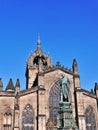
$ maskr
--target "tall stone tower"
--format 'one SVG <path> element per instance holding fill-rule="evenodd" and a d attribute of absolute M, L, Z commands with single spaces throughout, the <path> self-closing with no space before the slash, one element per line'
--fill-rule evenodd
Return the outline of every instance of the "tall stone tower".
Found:
<path fill-rule="evenodd" d="M 38 89 L 36 90 L 37 94 L 37 118 L 36 116 L 37 120 L 37 130 L 42 130 L 40 129 L 46 130 L 45 126 L 46 122 L 45 101 L 44 103 L 45 99 L 45 91 L 46 93 L 45 86 L 45 80 L 44 82 L 45 76 L 44 74 L 45 70 L 46 70 L 52 67 L 52 62 L 50 56 L 48 56 L 45 54 L 43 52 L 41 48 L 41 44 L 40 39 L 38 36 L 37 48 L 34 53 L 35 54 L 31 54 L 27 62 L 26 73 L 26 89 L 30 89 L 34 88 Z M 43 126 L 42 127 L 41 122 L 43 122 Z"/>
<path fill-rule="evenodd" d="M 40 39 L 38 36 L 37 48 L 34 53 L 35 54 L 31 54 L 27 62 L 26 75 L 26 89 L 33 88 L 31 87 L 37 86 L 44 87 L 43 79 L 44 77 L 43 73 L 45 69 L 46 70 L 47 68 L 51 68 L 52 66 L 52 62 L 50 56 L 48 56 L 42 52 Z M 39 74 L 43 74 L 41 75 L 39 77 Z"/>

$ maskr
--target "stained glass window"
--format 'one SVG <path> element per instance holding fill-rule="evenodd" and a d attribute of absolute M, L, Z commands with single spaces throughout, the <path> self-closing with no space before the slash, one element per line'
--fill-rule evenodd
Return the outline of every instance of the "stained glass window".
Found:
<path fill-rule="evenodd" d="M 34 116 L 32 108 L 30 105 L 27 105 L 23 111 L 22 116 L 22 130 L 34 130 Z"/>
<path fill-rule="evenodd" d="M 86 110 L 85 115 L 86 115 L 85 119 L 86 123 L 86 130 L 96 130 L 96 120 L 94 111 L 92 107 L 90 105 Z"/>
<path fill-rule="evenodd" d="M 50 95 L 49 98 L 49 104 L 50 116 L 50 120 L 54 122 L 55 123 L 57 123 L 57 117 L 59 105 L 60 97 L 59 83 L 59 81 L 55 83 L 52 87 L 49 94 Z"/>

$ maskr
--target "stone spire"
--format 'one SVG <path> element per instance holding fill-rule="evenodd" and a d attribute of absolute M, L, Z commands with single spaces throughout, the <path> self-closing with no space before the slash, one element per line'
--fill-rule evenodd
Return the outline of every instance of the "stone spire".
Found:
<path fill-rule="evenodd" d="M 3 85 L 1 77 L 0 80 L 0 91 L 2 91 Z"/>
<path fill-rule="evenodd" d="M 76 59 L 74 59 L 73 62 L 73 67 L 72 65 L 73 69 L 74 74 L 78 74 L 78 65 Z"/>
<path fill-rule="evenodd" d="M 37 56 L 41 56 L 42 54 L 41 44 L 40 39 L 40 35 L 38 35 L 37 48 L 35 51 L 35 55 Z"/>
<path fill-rule="evenodd" d="M 40 35 L 38 35 L 37 47 L 37 49 L 40 49 L 40 43 L 41 45 L 40 40 Z"/>
<path fill-rule="evenodd" d="M 17 79 L 16 84 L 15 88 L 16 87 L 20 87 L 20 83 L 19 79 Z"/>
<path fill-rule="evenodd" d="M 20 83 L 19 79 L 17 79 L 15 87 L 16 91 L 19 92 L 20 90 Z"/>
<path fill-rule="evenodd" d="M 15 89 L 13 83 L 12 78 L 10 78 L 9 82 L 6 88 L 6 91 L 15 91 Z"/>

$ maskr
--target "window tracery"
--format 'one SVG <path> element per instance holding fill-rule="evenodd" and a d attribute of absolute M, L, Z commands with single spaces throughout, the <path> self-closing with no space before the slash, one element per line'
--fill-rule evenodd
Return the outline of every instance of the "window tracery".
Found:
<path fill-rule="evenodd" d="M 86 126 L 86 130 L 96 130 L 96 120 L 94 111 L 92 107 L 90 105 L 86 110 L 85 114 L 86 116 L 85 115 Z"/>
<path fill-rule="evenodd" d="M 29 105 L 27 105 L 24 109 L 22 115 L 22 130 L 34 130 L 34 116 L 32 107 Z"/>
<path fill-rule="evenodd" d="M 11 107 L 7 107 L 4 113 L 3 118 L 3 124 L 4 130 L 6 130 L 10 129 L 11 130 L 12 128 L 12 112 L 10 108 Z"/>
<path fill-rule="evenodd" d="M 57 117 L 56 119 L 58 112 L 59 104 L 60 98 L 60 94 L 59 85 L 59 81 L 57 81 L 53 86 L 50 91 L 49 96 L 49 108 L 50 120 L 54 123 L 56 124 L 57 122 Z"/>

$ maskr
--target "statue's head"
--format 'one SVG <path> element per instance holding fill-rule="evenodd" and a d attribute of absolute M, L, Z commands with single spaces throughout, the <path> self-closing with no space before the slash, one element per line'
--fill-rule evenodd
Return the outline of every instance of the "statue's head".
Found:
<path fill-rule="evenodd" d="M 66 77 L 65 76 L 65 74 L 61 74 L 62 78 Z"/>

